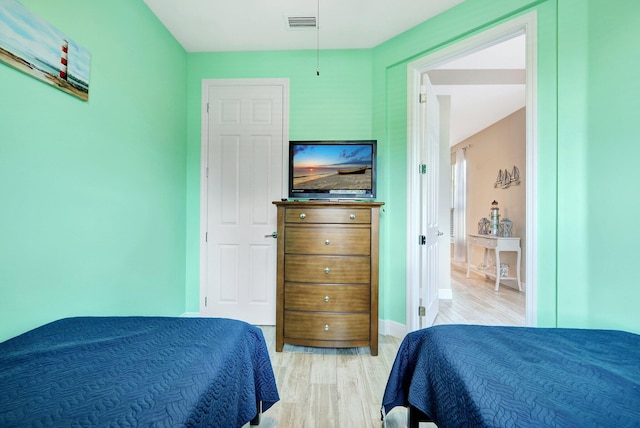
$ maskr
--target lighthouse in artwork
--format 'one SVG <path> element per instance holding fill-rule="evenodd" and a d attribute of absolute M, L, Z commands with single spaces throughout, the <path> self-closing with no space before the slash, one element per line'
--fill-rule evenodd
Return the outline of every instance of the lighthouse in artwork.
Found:
<path fill-rule="evenodd" d="M 62 44 L 61 49 L 61 60 L 60 73 L 60 78 L 64 80 L 67 80 L 67 76 L 68 52 L 68 41 L 65 39 Z"/>

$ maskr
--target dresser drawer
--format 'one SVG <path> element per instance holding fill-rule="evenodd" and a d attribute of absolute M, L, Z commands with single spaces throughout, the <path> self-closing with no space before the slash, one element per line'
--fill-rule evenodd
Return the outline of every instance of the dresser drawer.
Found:
<path fill-rule="evenodd" d="M 342 224 L 371 224 L 371 209 L 360 208 L 286 208 L 285 222 L 290 223 L 309 223 Z"/>
<path fill-rule="evenodd" d="M 481 246 L 487 248 L 495 248 L 497 245 L 497 239 L 485 238 L 483 237 L 469 236 L 469 243 L 472 245 Z"/>
<path fill-rule="evenodd" d="M 284 280 L 288 282 L 311 283 L 367 284 L 370 282 L 370 258 L 365 256 L 355 256 L 295 255 L 287 254 L 284 258 Z"/>
<path fill-rule="evenodd" d="M 342 314 L 320 313 L 310 313 L 294 311 L 285 311 L 284 330 L 284 336 L 288 338 L 318 340 L 369 340 L 369 314 Z"/>
<path fill-rule="evenodd" d="M 285 289 L 284 304 L 285 310 L 319 311 L 330 312 L 357 312 L 368 313 L 370 306 L 370 287 L 367 285 L 348 285 L 344 286 L 328 285 L 318 285 L 291 283 L 285 283 Z"/>
<path fill-rule="evenodd" d="M 369 255 L 371 246 L 370 227 L 330 227 L 288 226 L 285 232 L 285 253 L 294 254 L 361 255 Z"/>

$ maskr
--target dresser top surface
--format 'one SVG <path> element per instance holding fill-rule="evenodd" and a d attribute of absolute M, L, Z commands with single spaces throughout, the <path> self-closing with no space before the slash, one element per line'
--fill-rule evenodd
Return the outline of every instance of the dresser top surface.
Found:
<path fill-rule="evenodd" d="M 329 207 L 338 208 L 343 207 L 354 208 L 358 207 L 363 208 L 375 208 L 384 205 L 384 202 L 368 201 L 335 201 L 319 200 L 299 201 L 289 200 L 287 201 L 273 201 L 273 204 L 279 207 L 281 206 L 286 207 Z"/>

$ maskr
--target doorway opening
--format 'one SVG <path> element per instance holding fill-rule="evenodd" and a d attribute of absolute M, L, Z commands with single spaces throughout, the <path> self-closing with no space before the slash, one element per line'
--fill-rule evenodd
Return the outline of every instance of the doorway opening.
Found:
<path fill-rule="evenodd" d="M 431 75 L 435 81 L 439 78 L 468 78 L 469 74 L 466 70 L 442 72 L 438 70 L 455 61 L 459 61 L 488 48 L 520 37 L 524 44 L 526 63 L 525 75 L 518 77 L 518 72 L 505 71 L 492 69 L 482 75 L 476 75 L 475 79 L 487 82 L 502 73 L 502 78 L 525 79 L 525 107 L 522 113 L 526 119 L 525 166 L 522 180 L 526 187 L 525 224 L 519 225 L 518 233 L 530 239 L 523 239 L 526 283 L 525 310 L 525 325 L 536 325 L 536 247 L 535 243 L 536 229 L 536 155 L 537 139 L 536 96 L 537 92 L 536 75 L 536 14 L 531 12 L 410 63 L 408 67 L 408 184 L 407 294 L 407 329 L 411 331 L 420 328 L 420 307 L 425 305 L 420 300 L 422 294 L 422 278 L 416 262 L 420 258 L 415 236 L 421 233 L 418 219 L 411 213 L 420 212 L 421 207 L 416 205 L 420 190 L 413 175 L 418 168 L 413 167 L 421 164 L 420 154 L 417 150 L 424 121 L 420 111 L 420 95 L 424 75 Z M 437 199 L 441 205 L 440 226 L 443 244 L 449 249 L 451 224 L 451 192 L 441 192 Z M 448 122 L 453 101 L 449 95 L 438 97 L 449 111 L 441 114 L 440 127 L 443 138 L 453 138 L 453 131 L 449 132 Z M 449 275 L 440 279 L 437 299 L 453 298 Z M 450 148 L 448 143 L 441 151 L 446 150 L 446 156 L 440 156 L 441 169 L 450 172 Z M 450 266 L 452 252 L 438 252 L 445 260 L 439 260 L 438 266 Z M 471 219 L 467 219 L 466 224 L 470 230 Z M 488 216 L 490 200 L 486 209 Z M 476 233 L 474 229 L 465 233 Z"/>

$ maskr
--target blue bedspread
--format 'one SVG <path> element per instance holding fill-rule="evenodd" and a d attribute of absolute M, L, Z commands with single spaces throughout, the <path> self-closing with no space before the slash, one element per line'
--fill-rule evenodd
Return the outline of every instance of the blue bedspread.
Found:
<path fill-rule="evenodd" d="M 130 317 L 86 317 L 64 319 L 45 325 L 0 344 L 0 427 L 105 427 L 109 426 L 204 427 L 240 427 L 256 416 L 256 400 L 263 400 L 263 411 L 273 405 L 279 398 L 270 360 L 261 330 L 243 322 L 226 319 L 197 318 Z"/>
<path fill-rule="evenodd" d="M 410 333 L 401 344 L 383 396 L 383 412 L 387 413 L 396 406 L 414 406 L 432 419 L 439 428 L 462 427 L 640 427 L 640 336 L 620 331 L 455 325 L 441 325 Z"/>

